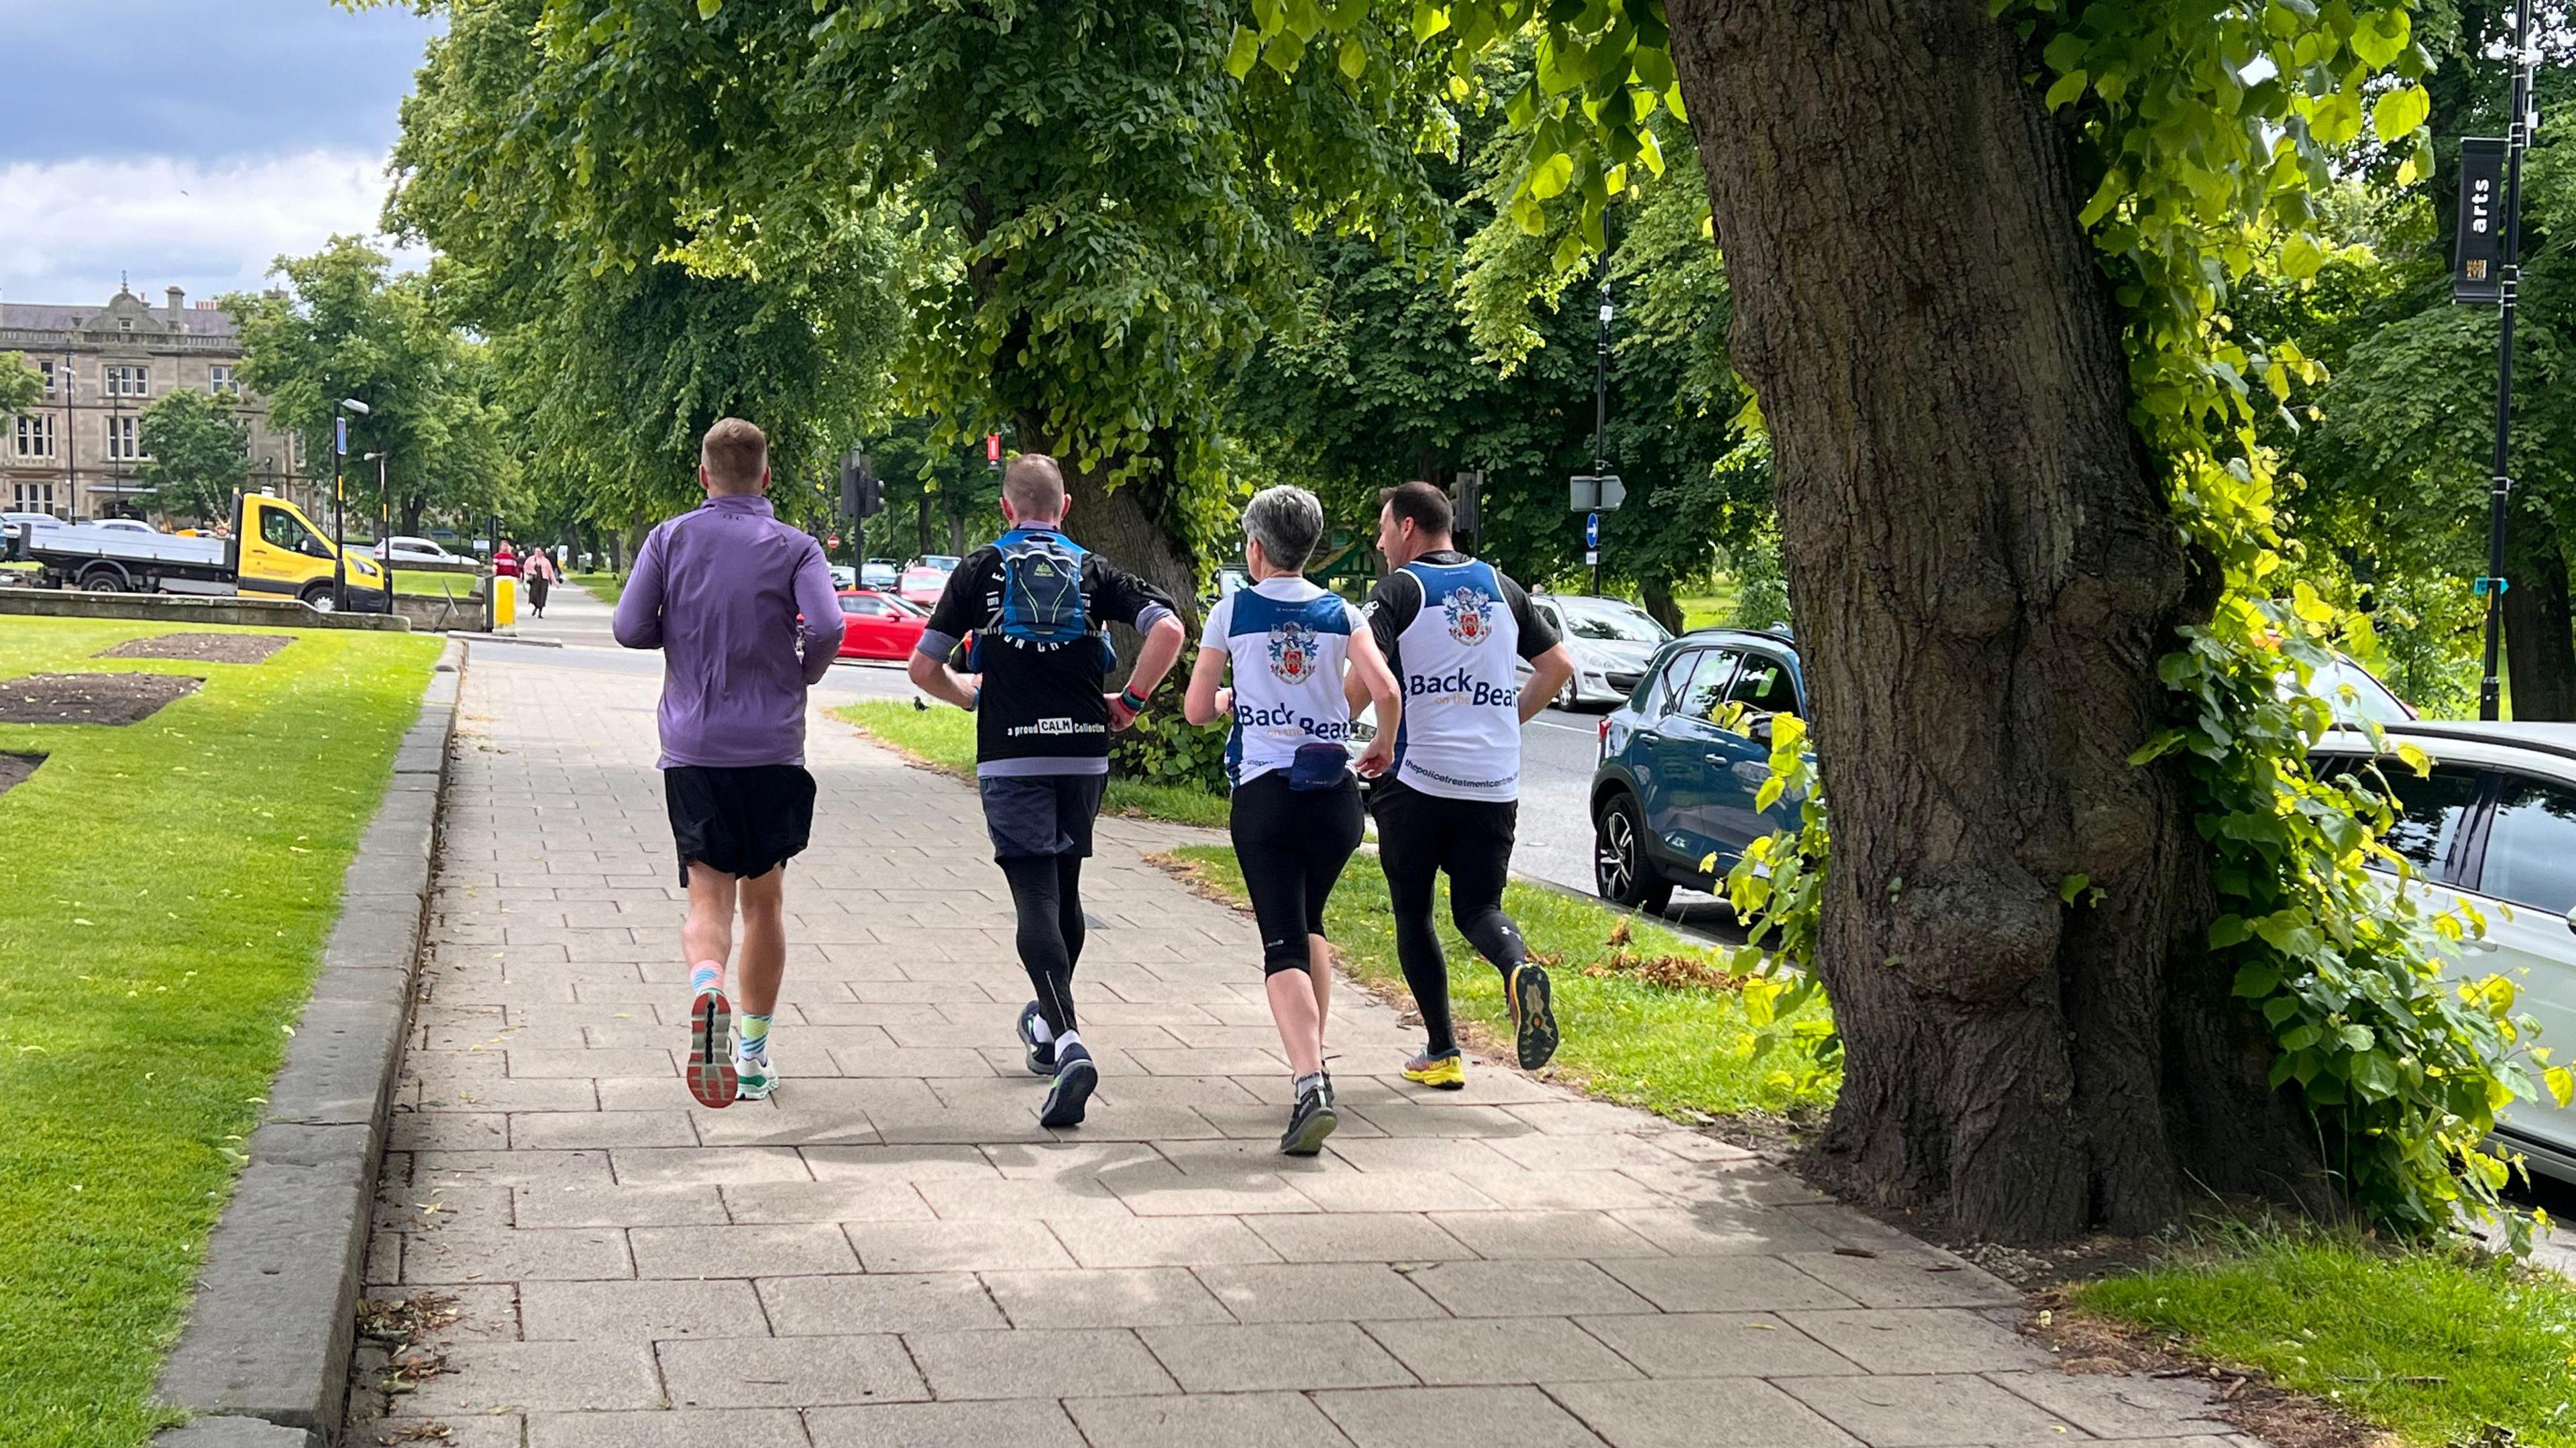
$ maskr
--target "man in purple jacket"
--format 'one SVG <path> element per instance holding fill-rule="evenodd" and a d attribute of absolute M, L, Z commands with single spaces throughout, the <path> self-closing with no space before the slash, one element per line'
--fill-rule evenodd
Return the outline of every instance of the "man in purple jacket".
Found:
<path fill-rule="evenodd" d="M 703 438 L 699 475 L 707 503 L 656 528 L 643 546 L 615 611 L 614 634 L 624 647 L 663 649 L 666 671 L 658 716 L 666 800 L 690 908 L 680 936 L 693 994 L 687 1087 L 710 1108 L 770 1095 L 776 1080 L 766 1045 L 785 963 L 783 865 L 809 843 L 816 784 L 803 766 L 806 690 L 827 672 L 843 637 L 843 616 L 823 552 L 813 538 L 778 521 L 765 493 L 770 483 L 765 438 L 750 422 L 726 417 Z M 739 1031 L 723 986 L 737 904 L 742 918 Z"/>

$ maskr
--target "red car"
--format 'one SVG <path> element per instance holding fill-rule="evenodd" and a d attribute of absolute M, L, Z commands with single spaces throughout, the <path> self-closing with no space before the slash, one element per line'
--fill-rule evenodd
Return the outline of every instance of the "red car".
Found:
<path fill-rule="evenodd" d="M 843 591 L 838 597 L 845 617 L 844 638 L 838 654 L 842 659 L 907 660 L 916 649 L 927 622 L 928 612 L 900 597 L 875 590 Z"/>
<path fill-rule="evenodd" d="M 959 564 L 959 558 L 946 555 L 928 555 L 916 559 L 902 571 L 896 592 L 904 599 L 926 609 L 935 605 L 944 590 L 950 575 Z"/>

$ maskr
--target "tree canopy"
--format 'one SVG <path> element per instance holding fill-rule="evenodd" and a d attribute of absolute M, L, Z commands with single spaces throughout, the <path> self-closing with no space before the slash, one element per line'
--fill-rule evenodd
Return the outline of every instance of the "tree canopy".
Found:
<path fill-rule="evenodd" d="M 223 298 L 239 325 L 244 355 L 241 381 L 267 399 L 275 425 L 298 433 L 306 459 L 328 460 L 334 449 L 334 421 L 345 398 L 367 404 L 367 414 L 349 416 L 349 458 L 384 452 L 390 505 L 405 532 L 417 532 L 424 511 L 486 513 L 516 486 L 517 453 L 491 402 L 496 381 L 483 346 L 455 332 L 432 301 L 430 280 L 419 274 L 393 275 L 387 256 L 345 235 L 311 256 L 277 260 L 278 291 Z M 375 497 L 375 473 L 351 463 L 351 511 L 371 512 L 353 500 Z"/>
<path fill-rule="evenodd" d="M 36 405 L 44 393 L 42 373 L 21 354 L 14 352 L 0 352 L 0 415 L 23 413 Z"/>
<path fill-rule="evenodd" d="M 250 475 L 249 428 L 235 416 L 231 399 L 193 390 L 176 390 L 155 401 L 141 414 L 138 439 L 149 460 L 138 468 L 138 477 L 152 489 L 148 504 L 167 516 L 213 522 L 229 518 L 234 494 L 248 486 Z"/>

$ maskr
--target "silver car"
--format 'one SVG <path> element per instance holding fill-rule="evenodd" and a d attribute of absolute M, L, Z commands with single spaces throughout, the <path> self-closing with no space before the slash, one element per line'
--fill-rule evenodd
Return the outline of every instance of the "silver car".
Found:
<path fill-rule="evenodd" d="M 2541 1022 L 2541 1043 L 2562 1061 L 2576 1044 L 2576 724 L 2406 720 L 2382 723 L 2388 744 L 2415 743 L 2436 761 L 2429 777 L 2388 759 L 2379 770 L 2397 799 L 2396 819 L 2382 842 L 2412 864 L 2435 908 L 2471 903 L 2487 920 L 2484 938 L 2464 940 L 2456 971 L 2473 978 L 2502 972 L 2522 990 L 2520 1007 Z M 2576 1183 L 2576 1109 L 2558 1108 L 2545 1096 L 2502 1113 L 2497 1134 L 2507 1146 L 2525 1152 L 2534 1171 Z M 2335 731 L 2312 751 L 2322 774 L 2337 764 L 2369 758 L 2370 741 L 2358 731 Z"/>
<path fill-rule="evenodd" d="M 1589 596 L 1540 594 L 1530 597 L 1531 610 L 1551 625 L 1573 654 L 1577 670 L 1555 699 L 1557 707 L 1614 706 L 1629 697 L 1656 653 L 1673 635 L 1640 607 L 1624 600 Z M 1524 661 L 1519 671 L 1524 679 L 1530 671 Z"/>

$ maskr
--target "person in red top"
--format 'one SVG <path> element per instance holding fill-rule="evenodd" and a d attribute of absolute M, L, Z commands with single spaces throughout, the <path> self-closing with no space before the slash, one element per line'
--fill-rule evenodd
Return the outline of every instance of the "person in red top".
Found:
<path fill-rule="evenodd" d="M 503 538 L 498 545 L 493 561 L 495 576 L 518 578 L 521 572 L 519 562 L 511 541 Z"/>

